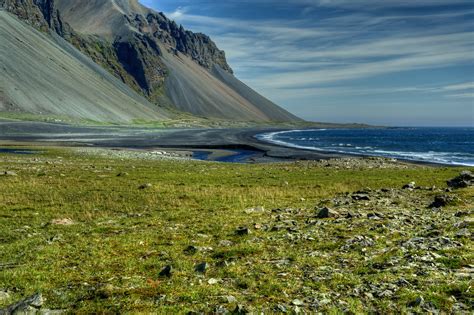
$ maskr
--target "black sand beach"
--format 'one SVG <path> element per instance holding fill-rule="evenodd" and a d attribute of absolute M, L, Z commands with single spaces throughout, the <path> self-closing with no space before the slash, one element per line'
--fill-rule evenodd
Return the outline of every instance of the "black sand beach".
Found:
<path fill-rule="evenodd" d="M 0 122 L 0 141 L 5 145 L 16 145 L 20 144 L 86 147 L 95 147 L 127 149 L 155 150 L 160 149 L 164 150 L 192 152 L 195 158 L 229 162 L 272 162 L 290 160 L 316 160 L 343 157 L 339 154 L 327 153 L 285 147 L 260 141 L 253 136 L 270 131 L 282 130 L 277 128 L 269 129 L 256 128 L 234 129 L 158 129 L 123 127 L 110 126 L 98 127 L 76 126 L 61 124 L 34 122 Z"/>

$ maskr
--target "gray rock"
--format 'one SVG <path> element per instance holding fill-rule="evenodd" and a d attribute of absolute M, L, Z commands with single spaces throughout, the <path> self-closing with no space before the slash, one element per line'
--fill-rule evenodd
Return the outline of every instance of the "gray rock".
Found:
<path fill-rule="evenodd" d="M 357 193 L 352 195 L 352 199 L 356 201 L 369 201 L 370 199 L 369 195 L 367 194 L 359 193 Z"/>
<path fill-rule="evenodd" d="M 141 191 L 142 190 L 150 188 L 153 186 L 151 183 L 145 183 L 147 184 L 143 184 L 138 187 Z"/>
<path fill-rule="evenodd" d="M 202 263 L 197 264 L 194 269 L 195 269 L 195 271 L 200 273 L 204 273 L 206 272 L 208 268 L 208 264 L 206 262 L 202 262 Z"/>
<path fill-rule="evenodd" d="M 456 177 L 446 182 L 449 187 L 456 188 L 464 188 L 472 186 L 474 186 L 474 175 L 469 171 L 462 171 L 459 176 Z"/>
<path fill-rule="evenodd" d="M 415 182 L 411 182 L 407 184 L 402 187 L 402 189 L 405 189 L 412 190 L 416 188 L 416 184 Z"/>
<path fill-rule="evenodd" d="M 435 198 L 433 202 L 427 207 L 431 208 L 439 208 L 447 206 L 454 203 L 455 199 L 455 198 L 449 195 L 437 195 L 439 196 L 435 196 Z"/>
<path fill-rule="evenodd" d="M 5 176 L 18 176 L 16 172 L 10 171 L 2 171 L 1 173 L 0 171 L 0 175 Z"/>
<path fill-rule="evenodd" d="M 171 277 L 172 275 L 172 270 L 173 272 L 172 268 L 173 269 L 171 265 L 168 265 L 166 266 L 160 271 L 159 276 L 162 277 Z"/>
<path fill-rule="evenodd" d="M 245 227 L 239 227 L 235 232 L 236 234 L 242 236 L 251 234 L 250 233 L 250 232 L 249 228 Z"/>
<path fill-rule="evenodd" d="M 323 219 L 324 218 L 333 218 L 338 217 L 339 213 L 327 207 L 326 207 L 319 209 L 317 216 L 317 218 Z"/>
<path fill-rule="evenodd" d="M 44 302 L 43 298 L 41 293 L 37 293 L 35 294 L 7 307 L 6 309 L 0 310 L 0 314 L 4 315 L 15 314 L 34 314 L 38 312 L 42 306 Z"/>
<path fill-rule="evenodd" d="M 421 306 L 424 302 L 424 298 L 422 296 L 418 296 L 416 299 L 409 303 L 408 304 L 409 307 L 416 307 Z"/>
<path fill-rule="evenodd" d="M 192 255 L 198 252 L 199 249 L 196 247 L 192 245 L 188 246 L 185 250 L 184 248 L 184 253 L 188 255 Z"/>

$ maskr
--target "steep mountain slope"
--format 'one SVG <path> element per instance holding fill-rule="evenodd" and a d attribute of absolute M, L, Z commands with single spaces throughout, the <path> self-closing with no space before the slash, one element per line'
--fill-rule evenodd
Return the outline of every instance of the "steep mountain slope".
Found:
<path fill-rule="evenodd" d="M 0 79 L 0 111 L 26 112 L 36 114 L 51 114 L 98 121 L 111 122 L 129 122 L 135 119 L 160 120 L 166 118 L 165 112 L 159 109 L 137 94 L 116 78 L 83 55 L 59 36 L 51 37 L 36 30 L 5 11 L 0 11 L 0 68 L 2 72 Z"/>
<path fill-rule="evenodd" d="M 214 42 L 206 35 L 188 31 L 167 18 L 164 14 L 156 12 L 141 5 L 135 0 L 56 0 L 57 7 L 62 17 L 76 31 L 85 37 L 94 37 L 111 44 L 116 57 L 115 62 L 120 64 L 127 74 L 151 101 L 168 103 L 177 109 L 201 116 L 237 120 L 272 121 L 295 121 L 299 119 L 249 88 L 234 77 L 233 72 L 226 60 L 224 52 L 218 49 Z"/>

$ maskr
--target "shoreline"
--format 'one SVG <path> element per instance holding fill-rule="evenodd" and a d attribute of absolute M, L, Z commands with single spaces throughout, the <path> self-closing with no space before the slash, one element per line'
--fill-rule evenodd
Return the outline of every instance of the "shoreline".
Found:
<path fill-rule="evenodd" d="M 0 127 L 0 145 L 14 146 L 18 145 L 45 146 L 99 148 L 126 150 L 141 150 L 145 151 L 156 150 L 176 152 L 181 152 L 189 158 L 212 161 L 246 163 L 265 163 L 295 161 L 317 161 L 334 159 L 351 158 L 355 159 L 380 158 L 390 160 L 390 157 L 386 157 L 334 152 L 318 151 L 281 145 L 258 139 L 254 136 L 265 133 L 295 130 L 290 128 L 258 128 L 206 129 L 147 129 L 103 126 L 97 127 L 31 122 L 1 122 Z M 400 162 L 405 163 L 443 167 L 468 167 L 470 166 L 454 165 L 404 159 L 394 159 Z"/>

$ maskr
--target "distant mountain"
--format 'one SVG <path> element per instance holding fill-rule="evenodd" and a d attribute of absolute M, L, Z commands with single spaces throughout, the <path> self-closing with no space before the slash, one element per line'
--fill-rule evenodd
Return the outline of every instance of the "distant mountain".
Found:
<path fill-rule="evenodd" d="M 161 118 L 171 116 L 167 112 L 184 111 L 201 117 L 246 121 L 296 121 L 300 119 L 274 104 L 235 78 L 223 51 L 219 50 L 213 41 L 206 35 L 188 31 L 167 18 L 164 14 L 156 12 L 141 5 L 135 0 L 0 0 L 0 7 L 9 12 L 38 30 L 51 33 L 51 38 L 35 39 L 35 43 L 41 46 L 48 44 L 65 47 L 63 39 L 71 44 L 94 62 L 121 81 L 111 80 L 110 76 L 104 76 L 123 91 L 126 84 L 129 88 L 126 93 L 130 98 L 132 89 L 143 97 L 133 96 L 137 103 L 149 109 L 151 104 L 156 113 L 146 117 Z M 2 12 L 2 40 L 0 47 L 19 45 L 6 36 L 9 31 L 6 26 L 6 21 L 13 19 Z M 67 50 L 71 56 L 80 62 L 91 63 L 84 56 L 68 45 Z M 128 104 L 123 106 L 128 107 L 142 111 L 141 106 Z M 2 54 L 2 64 L 10 62 L 5 58 L 14 58 Z M 81 81 L 76 73 L 69 71 L 69 76 L 74 76 Z M 43 66 L 44 76 L 48 76 L 48 69 Z M 87 66 L 100 72 L 100 67 Z M 15 98 L 10 95 L 10 103 L 15 103 Z M 23 34 L 18 34 L 19 38 L 23 38 Z"/>

